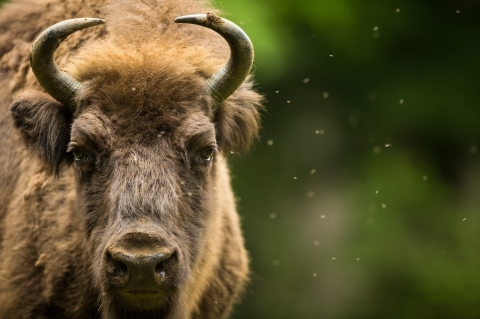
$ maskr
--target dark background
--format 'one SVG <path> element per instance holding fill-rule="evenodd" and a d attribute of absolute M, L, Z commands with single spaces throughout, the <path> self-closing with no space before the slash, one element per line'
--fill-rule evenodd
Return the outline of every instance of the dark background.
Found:
<path fill-rule="evenodd" d="M 224 16 L 240 25 L 252 39 L 256 50 L 255 71 L 259 89 L 268 99 L 261 140 L 249 154 L 232 158 L 232 174 L 247 245 L 252 261 L 252 282 L 241 305 L 236 307 L 233 318 L 286 318 L 480 318 L 480 1 L 358 0 L 217 0 L 218 6 L 231 14 Z"/>
<path fill-rule="evenodd" d="M 241 304 L 235 307 L 233 319 L 396 318 L 480 318 L 480 88 L 480 1 L 476 0 L 216 0 L 217 6 L 229 13 L 223 16 L 241 26 L 250 36 L 255 46 L 255 73 L 259 89 L 268 99 L 261 139 L 250 153 L 231 157 L 232 174 L 247 245 L 252 261 L 252 281 Z"/>

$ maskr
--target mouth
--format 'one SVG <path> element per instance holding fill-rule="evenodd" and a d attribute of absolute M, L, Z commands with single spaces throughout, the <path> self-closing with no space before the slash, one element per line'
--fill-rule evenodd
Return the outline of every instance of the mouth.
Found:
<path fill-rule="evenodd" d="M 139 301 L 142 300 L 160 300 L 165 298 L 166 297 L 166 293 L 162 291 L 152 290 L 138 289 L 134 289 L 136 290 L 125 290 L 119 293 L 125 298 Z"/>
<path fill-rule="evenodd" d="M 169 301 L 171 296 L 169 296 L 166 292 L 157 290 L 137 289 L 131 289 L 127 290 L 119 291 L 117 293 L 118 299 L 121 303 L 131 309 L 144 310 L 149 310 L 165 308 Z"/>
<path fill-rule="evenodd" d="M 124 291 L 124 293 L 135 295 L 154 295 L 162 293 L 160 291 L 150 290 L 127 290 L 129 291 Z"/>

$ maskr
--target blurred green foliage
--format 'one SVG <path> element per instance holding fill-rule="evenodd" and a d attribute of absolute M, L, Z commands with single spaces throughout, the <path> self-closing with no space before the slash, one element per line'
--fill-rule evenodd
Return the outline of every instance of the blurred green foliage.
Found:
<path fill-rule="evenodd" d="M 217 5 L 228 13 L 226 17 L 238 24 L 249 34 L 255 46 L 255 71 L 259 89 L 268 99 L 261 140 L 252 152 L 242 157 L 233 157 L 232 171 L 248 248 L 251 254 L 253 275 L 252 282 L 241 305 L 237 306 L 232 318 L 480 318 L 480 182 L 480 125 L 480 91 L 479 87 L 480 65 L 480 1 L 419 1 L 413 0 L 383 1 L 335 0 L 218 0 Z"/>

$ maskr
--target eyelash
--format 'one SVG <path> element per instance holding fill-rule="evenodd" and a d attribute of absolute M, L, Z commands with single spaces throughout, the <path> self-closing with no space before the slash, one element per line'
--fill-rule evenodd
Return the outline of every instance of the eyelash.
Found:
<path fill-rule="evenodd" d="M 89 160 L 89 158 L 88 154 L 80 149 L 75 147 L 76 146 L 71 146 L 67 149 L 67 153 L 72 153 L 72 154 L 74 158 L 74 162 L 76 165 L 80 165 L 84 163 L 85 161 Z"/>
<path fill-rule="evenodd" d="M 205 161 L 210 162 L 213 158 L 216 152 L 217 151 L 213 148 L 209 148 L 202 150 L 200 153 L 200 157 Z"/>
<path fill-rule="evenodd" d="M 193 157 L 192 156 L 193 163 L 195 163 L 202 166 L 209 167 L 213 161 L 218 151 L 215 144 L 212 144 L 207 146 L 192 153 Z"/>
<path fill-rule="evenodd" d="M 88 158 L 84 152 L 76 150 L 73 150 L 72 153 L 76 161 L 79 161 L 84 160 Z"/>

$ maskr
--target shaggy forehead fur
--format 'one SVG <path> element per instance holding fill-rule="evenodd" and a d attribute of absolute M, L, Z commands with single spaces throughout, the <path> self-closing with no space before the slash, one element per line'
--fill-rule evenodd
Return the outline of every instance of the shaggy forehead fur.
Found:
<path fill-rule="evenodd" d="M 205 76 L 214 71 L 215 62 L 201 47 L 179 47 L 173 48 L 157 43 L 149 43 L 136 46 L 129 44 L 117 45 L 108 41 L 102 41 L 94 46 L 90 46 L 79 53 L 66 70 L 87 86 L 78 96 L 78 114 L 90 109 L 92 105 L 101 110 L 109 119 L 115 128 L 116 137 L 127 143 L 146 143 L 158 135 L 174 131 L 190 114 L 203 113 L 210 116 L 210 100 L 206 92 Z M 204 67 L 212 66 L 209 70 Z M 210 63 L 204 62 L 211 59 Z"/>

